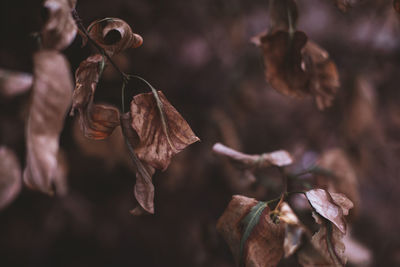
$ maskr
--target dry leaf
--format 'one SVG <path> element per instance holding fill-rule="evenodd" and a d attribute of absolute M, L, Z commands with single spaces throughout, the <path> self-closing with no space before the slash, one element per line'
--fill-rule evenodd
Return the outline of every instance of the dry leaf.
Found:
<path fill-rule="evenodd" d="M 74 39 L 76 35 L 77 31 L 77 27 L 73 18 L 71 12 L 75 7 L 76 1 L 68 0 L 45 0 L 44 5 L 48 12 L 48 18 L 43 28 L 42 33 L 42 46 L 46 49 L 52 49 L 61 50 L 67 47 Z"/>
<path fill-rule="evenodd" d="M 21 167 L 19 162 L 14 152 L 6 147 L 0 147 L 0 160 L 1 158 L 0 165 L 0 210 L 1 210 L 11 203 L 18 195 L 21 189 L 22 184 Z"/>
<path fill-rule="evenodd" d="M 321 110 L 332 105 L 335 96 L 337 92 L 340 85 L 338 72 L 335 63 L 329 58 L 329 54 L 315 43 L 311 41 L 308 41 L 302 52 L 303 53 L 303 57 L 306 63 L 306 67 L 307 71 L 311 74 L 310 81 L 310 88 L 311 92 L 314 96 L 318 107 Z"/>
<path fill-rule="evenodd" d="M 265 204 L 264 208 L 258 218 L 258 221 L 247 238 L 244 249 L 243 261 L 245 266 L 251 266 L 255 267 L 262 266 L 276 266 L 282 257 L 283 255 L 283 250 L 284 228 L 283 224 L 277 224 L 273 223 L 269 215 L 269 209 Z M 254 199 L 236 195 L 232 199 L 222 216 L 218 219 L 217 228 L 218 232 L 224 237 L 237 261 L 239 261 L 240 245 L 243 233 L 242 233 L 244 225 L 243 224 L 245 218 L 259 202 Z"/>
<path fill-rule="evenodd" d="M 130 113 L 126 113 L 121 116 L 121 124 L 126 143 L 128 147 L 130 153 L 129 154 L 137 170 L 136 175 L 136 181 L 134 189 L 134 194 L 136 199 L 143 210 L 151 214 L 155 213 L 154 212 L 154 186 L 152 182 L 152 177 L 156 169 L 146 163 L 142 163 L 136 154 L 134 150 L 134 146 L 138 143 L 138 137 L 131 125 L 132 119 Z M 134 215 L 138 215 L 142 214 L 141 209 L 135 208 L 130 212 Z"/>
<path fill-rule="evenodd" d="M 121 52 L 129 48 L 135 48 L 141 46 L 143 42 L 143 40 L 141 36 L 137 34 L 133 33 L 131 27 L 124 21 L 118 18 L 104 18 L 106 19 L 97 20 L 91 23 L 88 28 L 89 36 L 95 41 L 111 56 L 114 54 Z"/>
<path fill-rule="evenodd" d="M 192 143 L 199 141 L 185 120 L 169 102 L 160 90 L 158 94 L 162 105 L 163 115 L 161 114 L 154 96 L 152 93 L 141 94 L 134 96 L 131 105 L 132 128 L 135 130 L 139 137 L 140 143 L 135 147 L 135 151 L 140 160 L 157 169 L 165 170 L 170 163 L 172 157 Z"/>
<path fill-rule="evenodd" d="M 0 94 L 1 96 L 10 97 L 20 94 L 21 94 L 29 90 L 32 86 L 33 78 L 31 74 L 20 72 L 9 71 L 1 69 L 0 70 Z"/>
<path fill-rule="evenodd" d="M 347 233 L 346 232 L 346 222 L 343 216 L 348 213 L 349 208 L 353 207 L 353 203 L 342 194 L 330 193 L 322 189 L 314 189 L 306 192 L 305 194 L 311 205 L 316 211 L 320 215 L 324 217 L 336 225 L 343 234 Z"/>
<path fill-rule="evenodd" d="M 119 110 L 111 105 L 103 104 L 93 104 L 94 95 L 99 78 L 104 67 L 104 60 L 102 56 L 98 54 L 89 57 L 81 63 L 75 74 L 76 82 L 76 87 L 73 96 L 73 105 L 71 111 L 71 115 L 76 108 L 79 112 L 80 123 L 82 131 L 87 138 L 98 140 L 104 139 L 111 135 L 113 131 L 120 123 L 119 116 Z"/>
<path fill-rule="evenodd" d="M 30 188 L 41 191 L 52 195 L 53 191 L 52 186 L 57 175 L 58 169 L 58 163 L 57 159 L 59 147 L 59 136 L 63 127 L 65 115 L 70 105 L 71 101 L 73 84 L 69 65 L 65 57 L 57 52 L 44 50 L 36 53 L 34 56 L 34 82 L 32 92 L 32 102 L 30 108 L 26 129 L 27 158 L 26 161 L 27 166 L 24 171 L 24 181 Z"/>

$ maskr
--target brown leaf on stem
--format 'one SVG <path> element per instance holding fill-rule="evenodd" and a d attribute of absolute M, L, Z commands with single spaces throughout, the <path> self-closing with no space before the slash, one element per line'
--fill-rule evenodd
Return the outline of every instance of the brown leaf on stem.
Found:
<path fill-rule="evenodd" d="M 104 18 L 106 19 L 97 20 L 91 23 L 88 28 L 89 36 L 99 45 L 111 56 L 114 54 L 119 53 L 129 48 L 135 48 L 141 46 L 143 42 L 143 38 L 139 35 L 133 32 L 130 26 L 124 21 L 118 18 Z"/>
<path fill-rule="evenodd" d="M 135 147 L 135 151 L 140 160 L 157 169 L 165 170 L 170 163 L 172 157 L 181 151 L 189 145 L 200 140 L 193 132 L 188 124 L 175 108 L 170 104 L 162 92 L 160 90 L 158 93 L 160 102 L 159 104 L 152 93 L 139 94 L 134 97 L 131 103 L 131 113 L 132 121 L 131 125 L 139 137 L 140 143 Z M 159 105 L 162 105 L 162 112 L 160 112 Z"/>
<path fill-rule="evenodd" d="M 1 210 L 11 203 L 18 195 L 20 191 L 22 186 L 22 182 L 21 167 L 19 162 L 14 152 L 6 147 L 0 147 L 0 160 L 1 158 L 0 165 L 0 210 Z"/>
<path fill-rule="evenodd" d="M 88 138 L 96 140 L 101 140 L 106 138 L 111 135 L 113 131 L 120 123 L 119 114 L 119 110 L 112 106 L 105 104 L 93 104 L 94 95 L 99 78 L 104 67 L 104 60 L 102 55 L 97 54 L 87 58 L 86 60 L 82 62 L 76 71 L 75 75 L 76 81 L 76 87 L 73 94 L 73 103 L 71 111 L 72 115 L 75 109 L 79 110 L 79 115 L 81 128 L 85 136 Z"/>
<path fill-rule="evenodd" d="M 152 177 L 155 171 L 153 167 L 146 163 L 142 163 L 138 156 L 136 154 L 134 150 L 134 146 L 138 143 L 138 137 L 131 124 L 132 122 L 132 118 L 130 113 L 126 113 L 121 116 L 121 125 L 122 129 L 129 152 L 129 154 L 136 168 L 136 182 L 134 188 L 134 195 L 140 206 L 141 207 L 131 210 L 131 214 L 136 215 L 142 215 L 144 210 L 148 213 L 153 214 L 154 212 L 154 186 L 152 182 Z"/>
<path fill-rule="evenodd" d="M 76 1 L 70 0 L 46 0 L 43 5 L 48 13 L 48 17 L 42 31 L 42 44 L 45 49 L 52 49 L 61 50 L 65 48 L 72 42 L 76 35 L 77 31 L 77 27 L 73 18 L 71 12 L 75 7 Z"/>
<path fill-rule="evenodd" d="M 32 92 L 32 100 L 26 127 L 26 136 L 27 152 L 26 167 L 24 171 L 24 182 L 29 187 L 49 194 L 53 194 L 53 183 L 56 178 L 59 164 L 57 159 L 59 148 L 59 136 L 64 124 L 64 119 L 71 102 L 73 84 L 69 65 L 65 57 L 57 52 L 44 50 L 36 53 L 34 56 L 34 82 Z"/>
<path fill-rule="evenodd" d="M 311 92 L 314 96 L 317 104 L 317 107 L 321 110 L 332 105 L 334 99 L 340 85 L 339 77 L 337 69 L 335 63 L 329 58 L 329 54 L 315 43 L 311 41 L 308 41 L 302 52 L 303 56 L 306 66 L 307 71 L 310 73 L 310 86 Z"/>
<path fill-rule="evenodd" d="M 251 266 L 255 267 L 268 266 L 276 266 L 282 257 L 283 255 L 283 250 L 284 228 L 283 224 L 275 224 L 271 219 L 269 214 L 270 210 L 266 205 L 260 216 L 258 221 L 252 230 L 246 241 L 244 248 L 244 254 L 242 257 L 244 266 Z M 217 225 L 217 230 L 223 237 L 228 244 L 238 264 L 241 257 L 240 256 L 240 245 L 243 233 L 243 220 L 259 202 L 257 200 L 238 195 L 235 195 L 222 215 L 219 219 Z"/>
<path fill-rule="evenodd" d="M 27 91 L 32 87 L 33 79 L 32 75 L 27 73 L 10 71 L 2 69 L 0 69 L 0 95 L 6 97 L 13 97 L 13 96 L 21 94 Z"/>
<path fill-rule="evenodd" d="M 340 231 L 344 234 L 346 233 L 346 222 L 343 216 L 348 214 L 348 210 L 353 207 L 353 203 L 346 197 L 343 194 L 331 193 L 322 189 L 314 189 L 306 192 L 305 194 L 312 207 L 313 207 L 318 214 L 324 217 L 336 225 Z"/>

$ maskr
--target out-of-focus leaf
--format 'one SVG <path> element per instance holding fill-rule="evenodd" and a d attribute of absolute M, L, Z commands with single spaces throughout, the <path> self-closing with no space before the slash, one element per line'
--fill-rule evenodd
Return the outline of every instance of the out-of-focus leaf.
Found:
<path fill-rule="evenodd" d="M 152 182 L 152 177 L 156 169 L 146 163 L 142 163 L 136 154 L 134 150 L 134 146 L 138 141 L 137 135 L 132 127 L 131 123 L 132 119 L 130 113 L 126 113 L 121 116 L 121 124 L 127 146 L 128 146 L 129 154 L 137 170 L 136 175 L 136 183 L 134 189 L 134 195 L 142 209 L 150 214 L 154 214 L 154 186 Z M 135 208 L 130 212 L 134 215 L 138 215 L 142 214 L 141 209 Z"/>
<path fill-rule="evenodd" d="M 0 206 L 0 210 L 4 208 L 12 202 L 18 195 L 21 189 L 22 183 L 21 167 L 19 162 L 14 152 L 6 147 L 0 147 Z"/>
<path fill-rule="evenodd" d="M 296 28 L 298 16 L 297 3 L 293 0 L 271 0 L 269 13 L 270 15 L 270 31 L 283 30 L 289 31 L 291 27 Z"/>
<path fill-rule="evenodd" d="M 353 207 L 353 203 L 347 198 L 343 194 L 330 193 L 322 189 L 314 189 L 306 192 L 305 194 L 311 205 L 316 211 L 320 215 L 324 217 L 336 225 L 343 234 L 347 233 L 346 232 L 346 222 L 343 215 L 348 214 L 349 208 Z"/>
<path fill-rule="evenodd" d="M 200 140 L 195 135 L 185 120 L 169 102 L 160 90 L 158 93 L 162 106 L 163 114 L 159 110 L 155 97 L 152 93 L 139 94 L 134 97 L 131 103 L 131 115 L 132 121 L 131 126 L 139 136 L 140 142 L 134 149 L 140 160 L 157 169 L 165 170 L 170 163 L 172 157 L 189 145 Z"/>
<path fill-rule="evenodd" d="M 339 77 L 337 69 L 335 63 L 329 58 L 329 54 L 315 43 L 311 41 L 308 41 L 302 52 L 304 60 L 306 64 L 306 69 L 311 75 L 310 80 L 310 84 L 311 92 L 314 96 L 318 107 L 321 110 L 332 105 L 333 100 L 337 92 L 340 85 Z"/>
<path fill-rule="evenodd" d="M 217 229 L 222 235 L 228 244 L 238 263 L 240 258 L 240 244 L 246 227 L 243 227 L 243 221 L 252 211 L 258 221 L 258 223 L 253 227 L 244 247 L 244 252 L 242 256 L 244 266 L 252 266 L 257 267 L 266 266 L 276 266 L 283 255 L 283 250 L 284 228 L 283 224 L 275 224 L 271 219 L 269 215 L 269 208 L 262 203 L 258 205 L 259 202 L 254 199 L 236 195 L 232 199 L 222 216 L 218 219 Z M 259 209 L 262 209 L 261 215 Z M 253 208 L 257 206 L 259 208 Z"/>
<path fill-rule="evenodd" d="M 68 191 L 67 177 L 68 175 L 68 163 L 67 158 L 65 153 L 61 148 L 58 153 L 57 158 L 58 166 L 54 176 L 54 184 L 57 191 L 57 195 L 62 196 L 63 196 L 67 195 Z"/>
<path fill-rule="evenodd" d="M 111 135 L 113 131 L 120 123 L 119 116 L 119 110 L 112 106 L 105 104 L 93 104 L 94 95 L 99 78 L 104 67 L 104 60 L 102 55 L 97 54 L 87 58 L 86 60 L 81 63 L 75 74 L 76 80 L 76 87 L 73 94 L 73 105 L 71 111 L 71 115 L 76 108 L 79 112 L 80 123 L 82 131 L 87 138 L 98 140 L 104 139 Z"/>
<path fill-rule="evenodd" d="M 23 93 L 29 90 L 32 86 L 33 78 L 31 74 L 19 72 L 9 71 L 1 69 L 0 70 L 0 94 L 1 96 L 10 97 Z"/>
<path fill-rule="evenodd" d="M 400 13 L 400 0 L 393 0 L 393 8 L 397 11 L 395 12 Z"/>
<path fill-rule="evenodd" d="M 279 220 L 285 223 L 285 235 L 283 247 L 284 249 L 284 254 L 285 258 L 291 256 L 298 249 L 302 242 L 302 237 L 305 231 L 303 226 L 299 220 L 296 215 L 287 203 L 283 202 L 279 208 Z"/>
<path fill-rule="evenodd" d="M 97 20 L 91 23 L 88 28 L 89 36 L 101 46 L 110 56 L 117 53 L 121 52 L 129 48 L 135 48 L 141 46 L 143 42 L 143 38 L 139 35 L 133 32 L 130 26 L 124 21 L 118 18 L 104 18 L 106 19 Z"/>
<path fill-rule="evenodd" d="M 48 18 L 43 28 L 42 33 L 42 44 L 45 49 L 52 49 L 61 50 L 65 48 L 72 42 L 76 35 L 77 31 L 77 27 L 71 13 L 72 9 L 75 8 L 76 1 L 72 0 L 45 0 L 43 4 L 48 13 Z"/>
<path fill-rule="evenodd" d="M 52 195 L 53 191 L 52 186 L 56 177 L 58 169 L 58 163 L 57 159 L 59 147 L 59 136 L 63 127 L 65 115 L 71 103 L 72 91 L 73 86 L 69 65 L 65 57 L 57 52 L 44 50 L 36 53 L 34 56 L 34 82 L 32 92 L 32 102 L 30 108 L 26 129 L 26 136 L 27 152 L 26 167 L 24 171 L 24 181 L 26 185 L 33 189 L 41 191 Z"/>
<path fill-rule="evenodd" d="M 349 263 L 355 266 L 370 266 L 372 265 L 373 255 L 371 250 L 358 241 L 352 237 L 351 233 L 351 229 L 349 229 L 344 237 L 342 241 L 345 246 L 345 255 L 347 258 Z"/>
<path fill-rule="evenodd" d="M 336 6 L 343 12 L 349 11 L 347 10 L 353 6 L 351 5 L 353 5 L 359 0 L 334 0 Z"/>

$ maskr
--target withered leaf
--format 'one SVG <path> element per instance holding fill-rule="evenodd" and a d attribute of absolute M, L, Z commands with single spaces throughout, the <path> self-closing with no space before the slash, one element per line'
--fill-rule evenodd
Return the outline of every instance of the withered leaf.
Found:
<path fill-rule="evenodd" d="M 155 171 L 153 167 L 146 163 L 142 163 L 136 154 L 134 150 L 134 146 L 138 143 L 138 137 L 133 128 L 131 124 L 132 119 L 130 113 L 126 113 L 121 116 L 121 125 L 127 146 L 128 146 L 129 154 L 137 170 L 136 175 L 136 183 L 134 187 L 134 194 L 136 199 L 141 207 L 142 208 L 135 208 L 130 212 L 134 215 L 138 215 L 142 214 L 142 209 L 150 214 L 154 214 L 154 186 L 152 182 L 152 177 Z"/>
<path fill-rule="evenodd" d="M 76 87 L 73 94 L 73 103 L 71 111 L 71 115 L 76 108 L 79 112 L 79 116 L 81 128 L 84 134 L 88 138 L 98 140 L 104 139 L 111 135 L 113 131 L 120 123 L 119 114 L 119 110 L 111 105 L 103 104 L 93 104 L 94 95 L 99 78 L 104 67 L 104 60 L 102 55 L 97 54 L 87 58 L 86 60 L 81 63 L 75 74 L 76 80 Z"/>
<path fill-rule="evenodd" d="M 338 72 L 335 63 L 329 58 L 329 54 L 315 43 L 311 41 L 308 41 L 302 52 L 304 60 L 306 65 L 306 69 L 310 74 L 310 89 L 315 98 L 318 108 L 322 110 L 323 109 L 332 105 L 335 96 L 337 92 L 340 85 Z"/>
<path fill-rule="evenodd" d="M 343 234 L 347 233 L 346 232 L 346 222 L 343 215 L 348 214 L 348 209 L 353 206 L 352 202 L 343 195 L 342 194 L 330 193 L 322 189 L 313 189 L 306 192 L 305 194 L 312 207 L 313 207 L 318 214 L 324 217 L 336 225 Z"/>
<path fill-rule="evenodd" d="M 71 102 L 73 84 L 69 65 L 65 57 L 57 52 L 44 50 L 34 54 L 34 82 L 32 92 L 32 101 L 27 122 L 26 131 L 27 157 L 26 161 L 27 165 L 24 171 L 24 181 L 26 185 L 33 189 L 38 190 L 49 194 L 53 193 L 52 185 L 57 174 L 58 163 L 57 159 L 59 147 L 59 136 L 64 124 L 64 119 Z"/>
<path fill-rule="evenodd" d="M 0 69 L 0 95 L 7 97 L 11 97 L 25 92 L 29 90 L 32 86 L 33 78 L 31 74 L 21 72 L 17 72 Z"/>
<path fill-rule="evenodd" d="M 262 266 L 276 266 L 283 255 L 283 248 L 284 228 L 283 224 L 275 224 L 271 219 L 269 215 L 269 208 L 262 203 L 260 204 L 254 199 L 241 196 L 235 195 L 222 215 L 219 219 L 217 225 L 217 230 L 221 234 L 228 244 L 237 262 L 239 263 L 240 245 L 245 229 L 243 226 L 244 218 L 246 218 L 253 209 L 253 215 L 257 215 L 258 219 L 258 223 L 253 227 L 244 247 L 243 262 L 245 266 L 261 267 Z M 257 211 L 262 209 L 261 214 Z"/>
<path fill-rule="evenodd" d="M 161 113 L 153 93 L 148 93 L 135 95 L 131 103 L 131 113 L 132 121 L 131 125 L 138 135 L 141 142 L 135 147 L 135 151 L 140 160 L 157 169 L 165 170 L 170 163 L 172 157 L 189 145 L 200 140 L 195 135 L 188 124 L 178 112 L 168 101 L 160 90 L 158 93 L 164 115 Z"/>
<path fill-rule="evenodd" d="M 21 167 L 19 162 L 14 152 L 6 147 L 0 147 L 0 206 L 0 210 L 4 208 L 12 202 L 18 195 L 21 189 L 22 183 Z"/>
<path fill-rule="evenodd" d="M 76 1 L 70 0 L 44 0 L 44 7 L 48 13 L 48 18 L 43 28 L 42 33 L 42 44 L 45 49 L 52 49 L 61 50 L 65 48 L 72 42 L 76 35 L 77 31 L 77 27 L 71 13 L 72 9 L 75 8 Z"/>
<path fill-rule="evenodd" d="M 133 32 L 131 28 L 124 20 L 117 18 L 104 18 L 106 19 L 97 20 L 91 23 L 88 28 L 89 36 L 99 45 L 111 56 L 114 54 L 121 52 L 129 48 L 135 48 L 141 46 L 143 42 L 143 38 L 139 35 Z"/>

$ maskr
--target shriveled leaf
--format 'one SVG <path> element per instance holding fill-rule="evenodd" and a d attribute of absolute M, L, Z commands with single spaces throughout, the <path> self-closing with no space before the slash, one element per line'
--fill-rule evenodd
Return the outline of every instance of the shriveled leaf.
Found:
<path fill-rule="evenodd" d="M 53 193 L 52 185 L 57 174 L 58 162 L 57 158 L 59 147 L 59 136 L 64 124 L 64 119 L 71 102 L 73 84 L 69 65 L 65 57 L 54 51 L 44 51 L 36 52 L 34 56 L 34 82 L 32 92 L 32 102 L 30 108 L 26 129 L 26 136 L 27 152 L 26 167 L 24 171 L 24 181 L 26 185 L 33 189 L 41 191 L 49 194 Z"/>
<path fill-rule="evenodd" d="M 22 183 L 21 167 L 19 162 L 14 152 L 6 147 L 0 147 L 0 206 L 0 210 L 4 208 L 12 202 L 18 195 L 21 189 Z"/>
<path fill-rule="evenodd" d="M 136 177 L 136 183 L 134 189 L 134 195 L 142 209 L 150 214 L 154 214 L 154 186 L 152 182 L 152 177 L 156 169 L 146 163 L 142 163 L 136 154 L 134 150 L 134 146 L 137 142 L 137 136 L 133 129 L 131 125 L 132 117 L 131 119 L 130 113 L 126 113 L 121 116 L 121 124 L 126 143 L 128 147 L 129 154 L 137 170 Z M 131 211 L 132 214 L 137 215 L 143 214 L 142 213 L 140 208 Z"/>
<path fill-rule="evenodd" d="M 106 19 L 97 20 L 91 23 L 88 28 L 89 36 L 101 46 L 110 56 L 117 53 L 121 52 L 129 48 L 135 48 L 140 46 L 143 42 L 143 38 L 139 35 L 133 32 L 130 26 L 124 21 L 118 18 L 104 18 Z"/>
<path fill-rule="evenodd" d="M 111 135 L 113 131 L 120 123 L 119 115 L 119 110 L 111 105 L 103 104 L 93 104 L 94 95 L 99 78 L 104 67 L 104 60 L 102 55 L 97 54 L 89 57 L 81 63 L 75 74 L 76 80 L 76 87 L 73 96 L 73 105 L 71 111 L 71 115 L 77 108 L 79 115 L 81 128 L 85 136 L 88 138 L 96 140 L 101 140 L 106 138 Z"/>
<path fill-rule="evenodd" d="M 163 115 L 160 111 L 156 99 L 152 93 L 141 94 L 134 96 L 131 105 L 131 113 L 132 121 L 131 125 L 138 135 L 141 142 L 135 147 L 135 151 L 140 160 L 157 169 L 165 170 L 170 163 L 172 157 L 189 145 L 200 140 L 195 135 L 185 120 L 169 102 L 160 90 L 158 93 L 162 107 Z"/>
<path fill-rule="evenodd" d="M 335 63 L 329 58 L 329 54 L 315 43 L 311 41 L 308 41 L 302 52 L 304 60 L 306 65 L 306 70 L 311 74 L 310 81 L 310 89 L 315 98 L 318 108 L 322 110 L 323 109 L 332 105 L 335 96 L 337 92 L 340 85 L 339 77 L 337 69 Z"/>
<path fill-rule="evenodd" d="M 46 10 L 48 14 L 48 18 L 43 28 L 42 33 L 42 44 L 45 49 L 52 49 L 61 50 L 65 48 L 72 42 L 76 35 L 77 31 L 77 27 L 71 13 L 72 9 L 75 8 L 76 1 L 72 0 L 45 0 L 43 5 Z"/>
<path fill-rule="evenodd" d="M 332 195 L 328 192 L 322 189 L 314 189 L 308 191 L 305 193 L 308 200 L 312 206 L 318 214 L 324 217 L 336 225 L 343 234 L 347 233 L 346 232 L 346 222 L 344 218 L 344 212 L 348 213 L 349 202 L 352 205 L 351 201 L 347 199 L 344 195 L 340 195 L 340 197 L 336 194 L 333 193 L 337 199 L 341 199 L 339 203 L 336 203 Z M 345 203 L 347 204 L 343 208 L 338 205 Z"/>
<path fill-rule="evenodd" d="M 27 91 L 32 87 L 33 79 L 32 75 L 27 73 L 10 71 L 6 70 L 0 69 L 0 94 L 1 96 L 10 97 L 23 93 Z"/>
<path fill-rule="evenodd" d="M 283 247 L 284 229 L 283 224 L 276 224 L 270 219 L 268 206 L 264 207 L 265 203 L 258 204 L 259 202 L 254 199 L 236 195 L 232 199 L 222 216 L 218 219 L 217 229 L 222 235 L 228 244 L 237 262 L 239 263 L 240 255 L 240 243 L 248 225 L 243 225 L 243 222 L 259 221 L 252 229 L 248 237 L 244 246 L 243 261 L 244 266 L 276 266 L 283 255 Z M 256 215 L 255 219 L 250 219 Z"/>
<path fill-rule="evenodd" d="M 310 94 L 309 83 L 310 76 L 304 69 L 302 65 L 302 50 L 306 44 L 308 39 L 304 32 L 298 31 L 291 34 L 287 31 L 279 30 L 259 37 L 260 46 L 263 52 L 265 66 L 266 68 L 265 74 L 268 82 L 272 88 L 285 95 L 297 97 L 302 97 Z"/>

